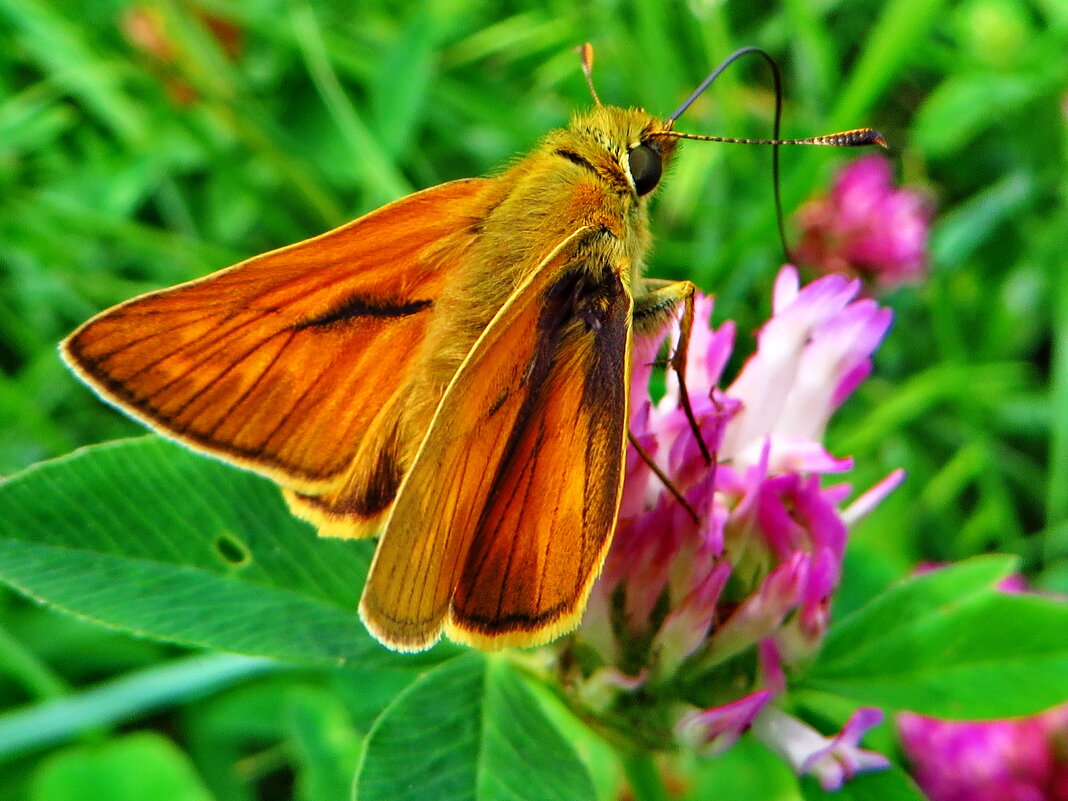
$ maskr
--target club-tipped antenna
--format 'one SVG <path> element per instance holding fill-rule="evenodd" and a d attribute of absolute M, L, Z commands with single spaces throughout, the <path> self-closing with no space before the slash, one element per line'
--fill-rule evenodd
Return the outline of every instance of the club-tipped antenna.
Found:
<path fill-rule="evenodd" d="M 592 78 L 592 72 L 594 56 L 593 47 L 588 41 L 576 48 L 580 55 L 582 68 L 585 79 L 594 101 L 597 106 L 602 105 L 593 83 Z"/>
<path fill-rule="evenodd" d="M 889 146 L 881 133 L 871 128 L 860 128 L 851 130 L 805 138 L 782 139 L 740 138 L 683 133 L 671 130 L 658 132 L 657 136 L 734 144 L 765 145 L 779 146 L 786 145 L 804 145 L 846 147 L 878 145 L 884 148 Z"/>
<path fill-rule="evenodd" d="M 779 235 L 785 259 L 791 261 L 786 239 L 780 188 L 779 147 L 783 145 L 807 145 L 848 147 L 874 145 L 887 147 L 887 142 L 879 132 L 869 128 L 863 128 L 818 136 L 796 139 L 780 139 L 780 132 L 783 97 L 781 73 L 777 63 L 766 51 L 753 45 L 737 50 L 716 67 L 678 109 L 667 118 L 664 132 L 657 132 L 660 136 L 737 144 L 771 145 L 772 149 L 772 166 L 775 208 Z M 690 107 L 723 71 L 738 59 L 753 52 L 764 59 L 772 71 L 775 94 L 775 109 L 772 139 L 722 137 L 683 133 L 671 130 L 675 120 Z"/>

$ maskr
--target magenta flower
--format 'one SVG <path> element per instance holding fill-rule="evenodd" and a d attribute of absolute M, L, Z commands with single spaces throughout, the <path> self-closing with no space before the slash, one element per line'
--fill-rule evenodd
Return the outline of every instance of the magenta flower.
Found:
<path fill-rule="evenodd" d="M 822 273 L 839 273 L 863 278 L 869 284 L 887 288 L 921 280 L 927 268 L 927 241 L 932 212 L 928 196 L 914 188 L 894 188 L 890 161 L 875 153 L 855 160 L 842 170 L 829 194 L 808 201 L 797 213 L 796 221 L 800 229 L 800 242 L 794 250 L 796 260 Z"/>
<path fill-rule="evenodd" d="M 859 773 L 888 768 L 889 760 L 883 755 L 859 748 L 859 741 L 867 731 L 882 722 L 883 715 L 881 710 L 869 707 L 858 709 L 838 734 L 828 738 L 800 721 L 773 707 L 768 707 L 754 719 L 752 728 L 755 736 L 776 751 L 801 775 L 810 775 L 816 778 L 824 790 L 837 790 L 847 781 Z"/>
<path fill-rule="evenodd" d="M 874 507 L 903 478 L 899 470 L 845 507 L 850 486 L 825 480 L 850 469 L 853 461 L 830 454 L 821 442 L 830 416 L 870 371 L 870 356 L 889 329 L 891 313 L 870 299 L 859 299 L 860 281 L 828 275 L 802 288 L 795 269 L 787 265 L 775 280 L 772 317 L 757 334 L 757 349 L 725 390 L 718 386 L 734 345 L 734 324 L 710 327 L 712 299 L 698 296 L 687 370 L 687 386 L 702 439 L 715 458 L 708 465 L 678 400 L 678 385 L 669 373 L 665 397 L 653 404 L 647 388 L 659 342 L 639 343 L 633 370 L 631 432 L 686 502 L 682 504 L 631 445 L 617 531 L 580 631 L 581 639 L 599 654 L 600 666 L 585 672 L 586 689 L 577 690 L 601 711 L 623 707 L 641 687 L 663 687 L 675 676 L 731 676 L 729 681 L 703 683 L 698 704 L 690 697 L 675 699 L 671 735 L 703 752 L 724 750 L 750 728 L 802 772 L 818 775 L 825 786 L 836 786 L 858 771 L 884 766 L 886 760 L 857 748 L 858 737 L 873 723 L 870 710 L 829 740 L 777 708 L 790 671 L 812 658 L 828 626 L 830 601 L 838 585 L 849 526 Z"/>
<path fill-rule="evenodd" d="M 898 714 L 897 723 L 903 746 L 917 782 L 932 801 L 1068 801 L 1068 704 L 1044 714 L 1023 719 L 974 722 L 946 721 L 910 713 Z"/>
<path fill-rule="evenodd" d="M 684 714 L 676 725 L 676 735 L 679 740 L 707 755 L 721 753 L 731 747 L 744 732 L 749 730 L 772 696 L 772 692 L 768 690 L 759 690 L 736 701 L 705 710 L 697 710 Z"/>

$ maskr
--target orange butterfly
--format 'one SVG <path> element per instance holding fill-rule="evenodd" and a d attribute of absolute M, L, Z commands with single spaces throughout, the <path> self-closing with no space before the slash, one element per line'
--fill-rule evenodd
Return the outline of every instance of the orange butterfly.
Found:
<path fill-rule="evenodd" d="M 483 648 L 544 643 L 576 627 L 612 537 L 622 487 L 632 338 L 657 334 L 682 304 L 682 334 L 671 365 L 683 377 L 694 285 L 645 280 L 641 273 L 649 245 L 647 204 L 680 137 L 671 124 L 702 89 L 666 121 L 639 110 L 599 105 L 546 136 L 532 153 L 496 177 L 456 181 L 410 195 L 321 236 L 261 255 L 201 279 L 132 299 L 90 319 L 61 344 L 69 367 L 102 397 L 167 437 L 280 483 L 292 511 L 329 536 L 362 537 L 382 532 L 359 610 L 371 634 L 392 649 L 415 652 L 429 647 L 442 636 Z M 873 132 L 861 131 L 802 141 L 844 144 L 873 142 Z"/>

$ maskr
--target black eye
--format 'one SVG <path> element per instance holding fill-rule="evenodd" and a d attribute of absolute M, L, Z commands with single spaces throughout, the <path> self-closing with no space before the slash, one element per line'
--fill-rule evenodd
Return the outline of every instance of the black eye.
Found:
<path fill-rule="evenodd" d="M 630 171 L 634 182 L 636 192 L 640 196 L 645 195 L 656 187 L 662 174 L 662 162 L 659 154 L 652 148 L 643 144 L 639 144 L 630 150 L 628 155 Z"/>

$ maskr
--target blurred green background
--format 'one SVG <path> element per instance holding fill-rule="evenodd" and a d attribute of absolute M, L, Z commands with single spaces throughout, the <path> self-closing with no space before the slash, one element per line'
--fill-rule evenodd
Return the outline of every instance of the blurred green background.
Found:
<path fill-rule="evenodd" d="M 991 550 L 1017 553 L 1036 587 L 1068 593 L 1068 221 L 1065 169 L 1068 104 L 1068 5 L 1061 0 L 901 0 L 853 2 L 786 0 L 770 9 L 743 2 L 521 1 L 429 0 L 402 11 L 388 2 L 157 2 L 0 0 L 0 477 L 86 444 L 143 432 L 72 379 L 58 360 L 55 343 L 86 317 L 133 295 L 201 275 L 259 252 L 314 235 L 418 187 L 492 171 L 590 103 L 573 48 L 587 39 L 596 46 L 595 82 L 603 101 L 668 114 L 721 59 L 741 45 L 759 44 L 780 60 L 786 83 L 785 136 L 800 136 L 871 124 L 886 133 L 900 179 L 929 190 L 937 205 L 928 280 L 885 297 L 897 320 L 870 379 L 832 424 L 830 450 L 856 456 L 855 486 L 864 487 L 901 465 L 909 480 L 857 531 L 844 591 L 901 576 L 918 560 L 950 560 Z M 341 798 L 377 702 L 352 671 L 331 673 L 230 666 L 64 619 L 5 593 L 0 601 L 0 754 L 0 798 L 96 798 L 89 789 L 137 764 L 164 786 L 134 786 L 108 798 L 228 799 Z M 654 206 L 652 275 L 692 279 L 717 298 L 715 320 L 738 319 L 743 350 L 768 308 L 768 290 L 781 259 L 773 212 L 768 150 L 691 142 L 683 147 Z M 680 121 L 682 131 L 766 137 L 774 103 L 766 68 L 755 59 L 732 68 Z M 856 153 L 813 149 L 783 151 L 782 186 L 787 212 L 828 185 L 836 169 Z M 58 705 L 59 744 L 77 730 L 75 746 L 4 738 L 49 701 Z M 119 682 L 110 716 L 80 719 L 77 702 L 97 682 Z"/>

